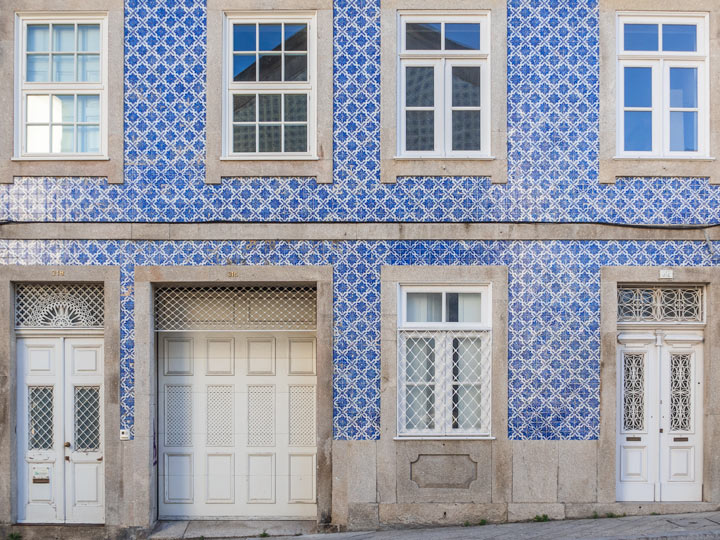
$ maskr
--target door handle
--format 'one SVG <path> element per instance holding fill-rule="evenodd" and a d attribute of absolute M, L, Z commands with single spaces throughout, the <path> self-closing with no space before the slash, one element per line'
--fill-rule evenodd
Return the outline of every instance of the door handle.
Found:
<path fill-rule="evenodd" d="M 97 459 L 98 463 L 99 462 L 103 461 L 103 457 L 102 456 L 98 458 Z"/>
<path fill-rule="evenodd" d="M 65 442 L 64 445 L 65 448 L 69 448 L 71 447 L 71 443 L 69 442 Z"/>

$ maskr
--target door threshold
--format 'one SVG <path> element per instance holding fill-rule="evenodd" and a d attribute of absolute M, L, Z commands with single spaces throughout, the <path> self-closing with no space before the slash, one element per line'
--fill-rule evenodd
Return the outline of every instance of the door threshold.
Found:
<path fill-rule="evenodd" d="M 317 532 L 317 522 L 313 520 L 184 520 L 180 521 L 158 521 L 149 538 L 153 540 L 170 540 L 210 538 L 237 538 L 256 537 L 264 532 L 270 536 L 293 536 L 303 534 L 311 534 Z"/>

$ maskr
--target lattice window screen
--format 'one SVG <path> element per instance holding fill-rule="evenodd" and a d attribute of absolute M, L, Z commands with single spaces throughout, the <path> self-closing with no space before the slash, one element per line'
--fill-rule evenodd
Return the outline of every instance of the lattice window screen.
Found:
<path fill-rule="evenodd" d="M 292 329 L 311 330 L 316 328 L 316 289 L 312 287 L 163 287 L 156 290 L 155 301 L 155 324 L 157 330 L 232 330 L 255 329 Z"/>
<path fill-rule="evenodd" d="M 289 388 L 289 444 L 292 446 L 315 446 L 315 387 L 311 385 L 291 385 Z"/>
<path fill-rule="evenodd" d="M 17 328 L 104 328 L 104 299 L 103 286 L 98 284 L 16 284 L 15 289 L 15 322 Z"/>
<path fill-rule="evenodd" d="M 642 431 L 644 427 L 645 385 L 645 357 L 644 353 L 624 353 L 623 358 L 623 426 L 625 431 Z"/>
<path fill-rule="evenodd" d="M 208 446 L 233 446 L 233 425 L 234 421 L 233 392 L 233 385 L 209 385 L 207 391 L 207 442 Z"/>
<path fill-rule="evenodd" d="M 28 400 L 29 423 L 28 428 L 28 450 L 47 450 L 53 448 L 54 431 L 53 433 L 54 418 L 53 387 L 49 386 L 36 386 L 29 387 Z"/>
<path fill-rule="evenodd" d="M 248 446 L 254 447 L 259 446 L 275 446 L 275 389 L 273 385 L 250 385 L 247 387 L 248 393 Z"/>
<path fill-rule="evenodd" d="M 692 387 L 691 383 L 692 373 L 692 355 L 689 353 L 671 354 L 671 402 L 670 406 L 671 410 L 671 431 L 691 431 L 692 396 Z"/>
<path fill-rule="evenodd" d="M 693 287 L 626 287 L 618 288 L 618 322 L 704 322 L 703 303 L 703 288 L 699 286 Z"/>
<path fill-rule="evenodd" d="M 75 390 L 74 417 L 75 429 L 75 450 L 80 451 L 98 451 L 100 448 L 100 391 L 98 386 L 77 386 Z"/>
<path fill-rule="evenodd" d="M 192 387 L 189 385 L 166 385 L 165 389 L 166 393 L 166 409 L 165 413 L 166 421 L 166 446 L 171 447 L 188 446 L 192 446 Z"/>

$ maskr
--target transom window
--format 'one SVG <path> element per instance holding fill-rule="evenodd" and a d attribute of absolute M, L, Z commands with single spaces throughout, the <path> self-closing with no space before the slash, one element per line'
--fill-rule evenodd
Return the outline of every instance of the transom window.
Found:
<path fill-rule="evenodd" d="M 17 108 L 20 112 L 16 128 L 16 156 L 21 157 L 60 157 L 64 159 L 101 157 L 106 155 L 107 76 L 104 58 L 107 44 L 106 17 L 85 17 L 57 15 L 50 18 L 32 15 L 19 15 L 18 20 L 19 58 Z"/>
<path fill-rule="evenodd" d="M 446 16 L 423 13 L 400 12 L 399 77 L 398 154 L 405 157 L 489 157 L 490 141 L 490 113 L 489 12 L 475 12 L 471 14 Z"/>
<path fill-rule="evenodd" d="M 707 15 L 697 14 L 665 14 L 630 13 L 618 15 L 618 147 L 620 157 L 707 157 L 709 144 L 708 68 Z"/>
<path fill-rule="evenodd" d="M 400 291 L 398 338 L 398 436 L 454 437 L 473 436 L 485 437 L 490 435 L 491 348 L 492 342 L 489 287 L 447 286 L 401 286 Z"/>
<path fill-rule="evenodd" d="M 315 15 L 289 13 L 285 16 L 280 13 L 272 16 L 253 14 L 233 16 L 228 15 L 225 35 L 226 67 L 224 157 L 239 159 L 315 158 Z"/>

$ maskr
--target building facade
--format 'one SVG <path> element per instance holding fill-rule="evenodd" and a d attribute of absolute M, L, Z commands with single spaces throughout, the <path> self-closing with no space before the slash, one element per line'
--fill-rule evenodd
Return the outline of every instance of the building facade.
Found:
<path fill-rule="evenodd" d="M 0 452 L 0 533 L 19 527 L 27 534 L 76 535 L 78 523 L 109 537 L 146 533 L 161 519 L 302 520 L 320 527 L 359 529 L 389 525 L 497 521 L 716 509 L 720 503 L 720 403 L 716 386 L 720 329 L 720 167 L 720 109 L 713 98 L 720 92 L 720 12 L 711 0 L 636 0 L 337 1 L 325 0 L 98 0 L 91 8 L 75 0 L 8 0 L 0 12 L 0 104 L 6 117 L 0 136 Z"/>

